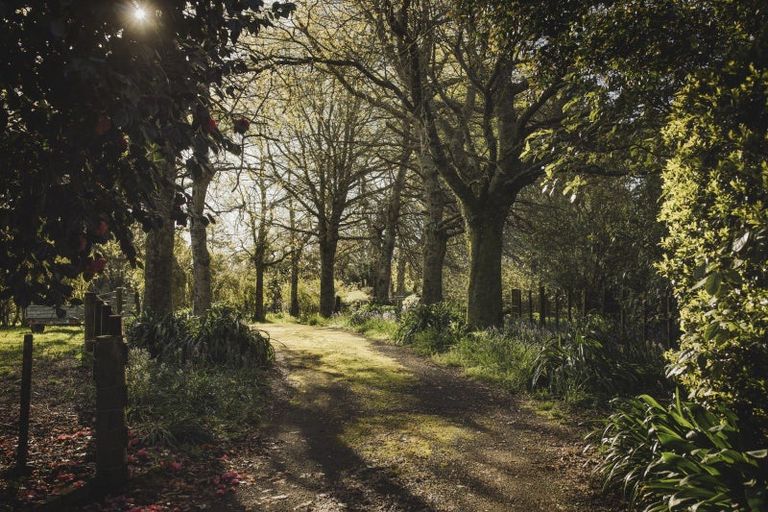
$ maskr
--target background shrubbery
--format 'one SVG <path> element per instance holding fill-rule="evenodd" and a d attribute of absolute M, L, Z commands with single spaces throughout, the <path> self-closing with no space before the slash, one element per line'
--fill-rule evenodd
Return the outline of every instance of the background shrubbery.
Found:
<path fill-rule="evenodd" d="M 265 367 L 271 364 L 274 358 L 274 352 L 266 332 L 254 330 L 245 323 L 240 315 L 226 306 L 215 306 L 202 318 L 183 313 L 159 317 L 151 314 L 144 313 L 134 321 L 128 330 L 127 337 L 130 345 L 147 350 L 151 356 L 167 363 L 180 364 L 217 364 L 242 368 L 254 368 Z"/>
<path fill-rule="evenodd" d="M 646 394 L 633 399 L 616 401 L 614 412 L 607 418 L 605 428 L 591 435 L 597 443 L 599 465 L 597 469 L 608 487 L 623 489 L 634 507 L 648 511 L 684 511 L 717 512 L 726 510 L 751 511 L 768 510 L 768 450 L 756 448 L 750 438 L 744 434 L 734 413 L 724 406 L 707 409 L 698 404 L 682 400 L 678 391 L 669 405 L 663 405 Z"/>
<path fill-rule="evenodd" d="M 143 314 L 128 328 L 127 337 L 130 349 L 127 375 L 129 394 L 128 420 L 133 429 L 145 440 L 167 444 L 194 443 L 239 436 L 259 420 L 266 393 L 264 371 L 273 362 L 274 352 L 266 334 L 252 329 L 230 308 L 216 305 L 202 319 L 183 313 L 162 317 Z"/>

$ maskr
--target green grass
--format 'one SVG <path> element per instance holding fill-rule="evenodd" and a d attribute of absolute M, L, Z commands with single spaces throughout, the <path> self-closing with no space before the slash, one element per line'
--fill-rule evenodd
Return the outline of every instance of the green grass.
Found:
<path fill-rule="evenodd" d="M 83 331 L 82 327 L 47 326 L 44 333 L 34 334 L 33 349 L 33 360 L 46 359 L 55 359 L 72 356 L 80 358 L 83 341 Z M 30 333 L 29 328 L 25 327 L 0 328 L 0 376 L 20 372 L 22 357 L 22 348 L 24 335 Z"/>
<path fill-rule="evenodd" d="M 398 328 L 397 322 L 379 317 L 366 318 L 362 323 L 355 324 L 350 321 L 350 316 L 345 314 L 334 316 L 330 321 L 329 326 L 340 328 L 364 335 L 364 336 L 382 341 L 393 340 Z"/>
<path fill-rule="evenodd" d="M 389 341 L 393 340 L 398 328 L 397 322 L 378 317 L 369 318 L 360 324 L 353 324 L 350 320 L 350 315 L 346 313 L 337 314 L 330 318 L 326 318 L 316 313 L 315 314 L 303 316 L 297 319 L 289 315 L 277 314 L 268 314 L 266 323 L 287 324 L 297 323 L 312 326 L 337 328 L 360 334 L 370 338 L 382 341 Z"/>
<path fill-rule="evenodd" d="M 528 343 L 516 337 L 490 331 L 472 333 L 463 337 L 446 352 L 434 355 L 433 358 L 438 362 L 452 366 L 461 367 L 468 376 L 498 385 L 510 391 L 517 392 L 523 392 L 529 390 L 534 367 L 534 362 L 540 349 L 538 345 Z"/>

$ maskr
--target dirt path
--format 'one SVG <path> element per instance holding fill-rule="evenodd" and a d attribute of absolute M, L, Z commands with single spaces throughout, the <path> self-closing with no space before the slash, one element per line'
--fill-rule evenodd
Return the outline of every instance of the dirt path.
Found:
<path fill-rule="evenodd" d="M 579 453 L 578 436 L 569 429 L 556 426 L 509 398 L 399 348 L 373 342 L 354 334 L 331 329 L 289 324 L 259 326 L 270 333 L 278 351 L 285 393 L 254 453 L 245 454 L 238 465 L 247 467 L 256 477 L 254 484 L 241 487 L 230 503 L 245 510 L 306 511 L 508 511 L 603 510 L 588 487 Z"/>

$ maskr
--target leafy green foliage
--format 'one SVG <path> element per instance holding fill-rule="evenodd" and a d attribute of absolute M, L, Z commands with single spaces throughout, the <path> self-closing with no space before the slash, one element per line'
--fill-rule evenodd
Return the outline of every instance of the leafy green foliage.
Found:
<path fill-rule="evenodd" d="M 750 436 L 741 431 L 736 415 L 721 405 L 709 411 L 698 404 L 681 400 L 677 391 L 674 402 L 664 407 L 649 395 L 643 395 L 633 399 L 615 402 L 615 411 L 607 419 L 604 429 L 590 435 L 599 442 L 600 461 L 597 470 L 608 486 L 622 488 L 635 507 L 650 512 L 695 510 L 701 512 L 713 512 L 726 510 L 747 511 L 759 511 L 768 509 L 768 450 L 753 445 Z"/>
<path fill-rule="evenodd" d="M 152 1 L 141 24 L 135 21 L 132 3 L 85 0 L 76 2 L 40 1 L 1 2 L 0 19 L 4 29 L 0 35 L 0 148 L 4 175 L 0 185 L 0 281 L 4 282 L 0 297 L 14 297 L 22 306 L 40 300 L 61 304 L 73 291 L 66 278 L 91 274 L 103 266 L 93 246 L 114 235 L 131 261 L 136 256 L 130 226 L 138 220 L 147 230 L 157 224 L 159 208 L 172 208 L 175 221 L 184 222 L 185 195 L 179 188 L 172 205 L 157 205 L 157 189 L 168 184 L 163 170 L 188 148 L 204 146 L 186 162 L 190 173 L 198 172 L 204 162 L 197 157 L 208 149 L 235 148 L 217 128 L 209 113 L 209 91 L 222 98 L 228 94 L 221 88 L 223 76 L 247 67 L 233 48 L 243 31 L 256 34 L 274 18 L 288 15 L 294 5 L 276 2 L 270 10 L 262 10 L 263 3 L 196 0 L 181 3 L 164 0 Z"/>
<path fill-rule="evenodd" d="M 236 437 L 250 430 L 260 420 L 266 392 L 263 375 L 258 370 L 203 366 L 178 366 L 153 357 L 146 349 L 131 348 L 129 352 L 127 375 L 129 403 L 127 417 L 130 427 L 144 440 L 152 444 L 157 443 L 173 445 L 181 443 L 196 443 Z"/>
<path fill-rule="evenodd" d="M 145 349 L 154 357 L 162 361 L 176 364 L 191 363 L 195 364 L 222 365 L 240 368 L 257 368 L 269 366 L 274 359 L 274 351 L 265 332 L 254 330 L 244 323 L 241 317 L 231 309 L 223 306 L 214 306 L 202 319 L 182 313 L 157 318 L 150 313 L 143 313 L 128 329 L 127 337 L 131 346 Z"/>
<path fill-rule="evenodd" d="M 428 305 L 420 304 L 404 312 L 402 316 L 396 335 L 395 340 L 400 345 L 417 345 L 422 352 L 442 352 L 455 343 L 466 330 L 463 318 L 445 303 L 437 303 Z"/>
<path fill-rule="evenodd" d="M 532 376 L 532 388 L 543 387 L 556 396 L 576 401 L 586 398 L 604 399 L 619 396 L 628 396 L 641 391 L 649 392 L 663 389 L 665 385 L 663 350 L 652 342 L 622 340 L 610 334 L 613 328 L 598 317 L 589 317 L 586 322 L 565 332 L 555 332 L 544 344 L 535 360 L 535 369 Z"/>
<path fill-rule="evenodd" d="M 462 337 L 446 352 L 438 356 L 438 360 L 450 365 L 463 367 L 467 375 L 498 384 L 511 391 L 516 392 L 526 391 L 530 388 L 536 356 L 541 349 L 541 340 L 542 332 L 539 328 L 521 323 L 514 325 L 512 329 L 503 331 L 490 330 L 471 333 Z"/>
<path fill-rule="evenodd" d="M 399 311 L 396 306 L 382 305 L 371 303 L 367 304 L 364 304 L 352 311 L 349 316 L 349 324 L 352 326 L 360 326 L 371 320 L 380 318 L 387 320 L 397 320 Z"/>
<path fill-rule="evenodd" d="M 756 31 L 739 38 L 740 44 L 733 47 L 726 65 L 692 75 L 678 96 L 664 136 L 674 152 L 664 171 L 664 202 L 661 216 L 670 231 L 662 243 L 667 254 L 660 268 L 674 285 L 684 332 L 679 350 L 671 356 L 670 375 L 680 379 L 696 400 L 731 402 L 746 428 L 753 428 L 768 436 L 768 371 L 768 275 L 768 183 L 766 179 L 766 157 L 768 146 L 768 65 L 765 58 L 766 15 L 763 8 L 755 17 L 764 20 L 758 26 L 752 17 L 739 27 L 752 27 Z"/>

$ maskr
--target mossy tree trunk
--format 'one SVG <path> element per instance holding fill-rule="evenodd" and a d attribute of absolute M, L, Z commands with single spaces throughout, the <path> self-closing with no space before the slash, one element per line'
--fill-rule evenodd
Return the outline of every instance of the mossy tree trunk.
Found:
<path fill-rule="evenodd" d="M 145 243 L 144 294 L 144 310 L 161 315 L 166 315 L 173 312 L 173 281 L 174 259 L 174 221 L 171 215 L 175 193 L 174 186 L 176 171 L 174 163 L 169 163 L 166 168 L 165 182 L 160 183 L 158 191 L 158 210 L 160 225 L 156 227 L 147 234 Z"/>
<path fill-rule="evenodd" d="M 466 214 L 467 237 L 470 254 L 470 266 L 468 290 L 467 321 L 472 328 L 483 329 L 500 325 L 502 321 L 502 300 L 501 271 L 504 225 L 506 217 L 506 209 L 502 207 L 497 208 L 489 207 L 479 212 Z"/>

